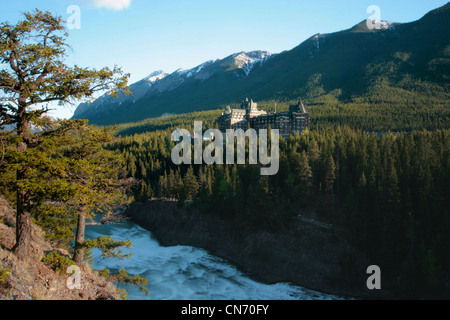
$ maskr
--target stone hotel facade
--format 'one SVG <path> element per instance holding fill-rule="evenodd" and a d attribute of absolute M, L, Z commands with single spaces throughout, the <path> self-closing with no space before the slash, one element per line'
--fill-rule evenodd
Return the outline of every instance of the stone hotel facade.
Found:
<path fill-rule="evenodd" d="M 268 129 L 270 124 L 271 129 L 278 129 L 281 135 L 286 138 L 290 135 L 297 132 L 301 133 L 304 129 L 309 128 L 310 124 L 309 112 L 307 108 L 301 101 L 296 105 L 290 106 L 289 111 L 270 114 L 264 111 L 258 109 L 257 103 L 247 99 L 241 103 L 240 109 L 232 109 L 228 106 L 221 116 L 217 120 L 220 132 L 225 133 L 227 129 L 243 129 L 245 132 L 249 127 L 256 130 L 263 129 Z"/>

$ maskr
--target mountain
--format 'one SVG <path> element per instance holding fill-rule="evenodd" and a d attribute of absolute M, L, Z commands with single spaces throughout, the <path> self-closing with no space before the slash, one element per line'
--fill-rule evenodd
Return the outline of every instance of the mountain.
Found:
<path fill-rule="evenodd" d="M 130 86 L 133 96 L 120 96 L 117 100 L 105 95 L 92 103 L 82 104 L 76 110 L 74 118 L 85 118 L 96 124 L 106 124 L 132 122 L 169 113 L 183 113 L 193 111 L 214 109 L 238 102 L 248 96 L 257 101 L 298 99 L 300 97 L 310 104 L 349 102 L 382 103 L 387 105 L 395 103 L 429 104 L 447 104 L 450 99 L 450 2 L 442 7 L 430 12 L 420 19 L 409 23 L 394 23 L 383 21 L 379 29 L 368 28 L 372 21 L 363 21 L 349 29 L 329 34 L 316 34 L 291 50 L 276 54 L 271 54 L 265 51 L 240 52 L 219 60 L 211 60 L 189 70 L 180 69 L 171 74 L 158 71 Z"/>
<path fill-rule="evenodd" d="M 221 60 L 211 60 L 201 64 L 191 69 L 179 69 L 171 74 L 166 73 L 161 70 L 153 72 L 148 76 L 130 86 L 131 95 L 127 95 L 119 94 L 119 98 L 114 98 L 107 93 L 95 100 L 87 103 L 83 103 L 78 106 L 74 114 L 74 118 L 82 118 L 91 115 L 95 118 L 97 114 L 110 113 L 117 110 L 121 111 L 133 106 L 138 101 L 158 98 L 162 95 L 174 92 L 177 88 L 205 82 L 209 79 L 218 76 L 231 73 L 236 80 L 242 79 L 248 76 L 253 69 L 261 65 L 274 55 L 266 51 L 253 51 L 251 52 L 241 52 L 233 54 Z M 162 110 L 160 115 L 164 112 L 171 112 L 171 110 Z"/>

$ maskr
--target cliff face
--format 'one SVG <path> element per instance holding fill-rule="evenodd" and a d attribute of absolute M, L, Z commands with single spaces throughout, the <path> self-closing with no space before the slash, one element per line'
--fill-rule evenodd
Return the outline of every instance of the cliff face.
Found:
<path fill-rule="evenodd" d="M 81 267 L 81 289 L 70 290 L 66 284 L 68 275 L 60 275 L 44 264 L 41 260 L 49 252 L 56 251 L 63 256 L 68 254 L 62 250 L 54 247 L 47 241 L 43 238 L 41 230 L 33 225 L 32 232 L 32 244 L 30 258 L 24 262 L 18 260 L 11 252 L 11 250 L 15 242 L 15 218 L 14 211 L 4 198 L 0 196 L 0 271 L 5 270 L 9 270 L 9 275 L 4 281 L 0 281 L 0 300 L 119 300 L 115 287 L 111 283 L 104 280 L 98 276 L 87 266 Z"/>
<path fill-rule="evenodd" d="M 294 228 L 287 233 L 275 233 L 250 230 L 242 227 L 238 228 L 233 224 L 214 215 L 204 215 L 193 209 L 178 209 L 176 202 L 158 201 L 153 201 L 145 203 L 133 203 L 126 213 L 135 222 L 151 231 L 161 244 L 166 246 L 179 245 L 186 245 L 204 248 L 214 255 L 228 260 L 250 276 L 259 281 L 268 283 L 289 282 L 314 290 L 348 297 L 367 298 L 384 298 L 389 296 L 385 293 L 373 292 L 367 289 L 366 282 L 368 276 L 366 272 L 369 262 L 359 253 L 351 248 L 345 239 L 341 238 L 333 231 L 311 223 L 301 222 Z"/>

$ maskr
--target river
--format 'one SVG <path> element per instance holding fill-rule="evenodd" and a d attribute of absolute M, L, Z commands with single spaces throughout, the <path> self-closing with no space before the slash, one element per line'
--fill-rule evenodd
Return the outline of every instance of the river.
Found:
<path fill-rule="evenodd" d="M 211 255 L 203 249 L 186 246 L 162 247 L 150 232 L 130 221 L 126 221 L 120 224 L 90 226 L 86 227 L 86 239 L 94 239 L 100 236 L 110 236 L 116 240 L 131 240 L 133 244 L 129 251 L 125 250 L 125 253 L 133 252 L 133 256 L 124 260 L 102 259 L 97 249 L 93 252 L 95 261 L 92 267 L 98 270 L 108 268 L 113 274 L 124 267 L 130 275 L 138 274 L 149 279 L 147 288 L 150 292 L 150 296 L 147 296 L 136 288 L 127 288 L 128 300 L 273 300 L 324 300 L 339 299 L 339 297 L 316 292 L 286 283 L 280 283 L 271 285 L 260 283 L 251 279 L 225 260 Z"/>

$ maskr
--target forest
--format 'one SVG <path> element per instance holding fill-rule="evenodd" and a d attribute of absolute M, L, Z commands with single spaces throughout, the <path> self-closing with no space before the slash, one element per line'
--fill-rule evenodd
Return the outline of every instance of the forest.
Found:
<path fill-rule="evenodd" d="M 122 137 L 107 145 L 107 149 L 120 151 L 125 157 L 127 173 L 140 182 L 133 190 L 137 202 L 158 198 L 178 200 L 179 206 L 193 206 L 205 214 L 214 214 L 233 222 L 236 226 L 271 232 L 287 232 L 296 225 L 297 216 L 313 214 L 321 221 L 331 224 L 349 239 L 354 247 L 367 254 L 373 262 L 381 266 L 387 276 L 396 279 L 395 287 L 399 294 L 414 297 L 441 290 L 448 280 L 450 267 L 450 238 L 449 201 L 448 196 L 450 184 L 450 129 L 440 129 L 440 120 L 432 122 L 436 130 L 415 130 L 400 132 L 389 132 L 388 125 L 378 128 L 386 133 L 356 129 L 364 123 L 377 122 L 369 116 L 363 116 L 364 107 L 354 107 L 361 112 L 345 125 L 318 121 L 317 109 L 311 108 L 313 127 L 308 133 L 291 135 L 288 139 L 280 139 L 280 171 L 273 177 L 261 176 L 258 165 L 173 165 L 170 156 L 174 143 L 170 141 L 171 128 L 187 126 L 202 115 L 198 113 L 146 120 L 146 126 L 153 126 L 154 131 Z M 205 113 L 204 121 L 212 128 L 214 112 Z M 411 124 L 420 123 L 423 118 L 417 114 L 411 114 Z M 135 127 L 129 125 L 116 128 L 119 135 Z M 350 252 L 348 264 L 352 261 Z"/>

